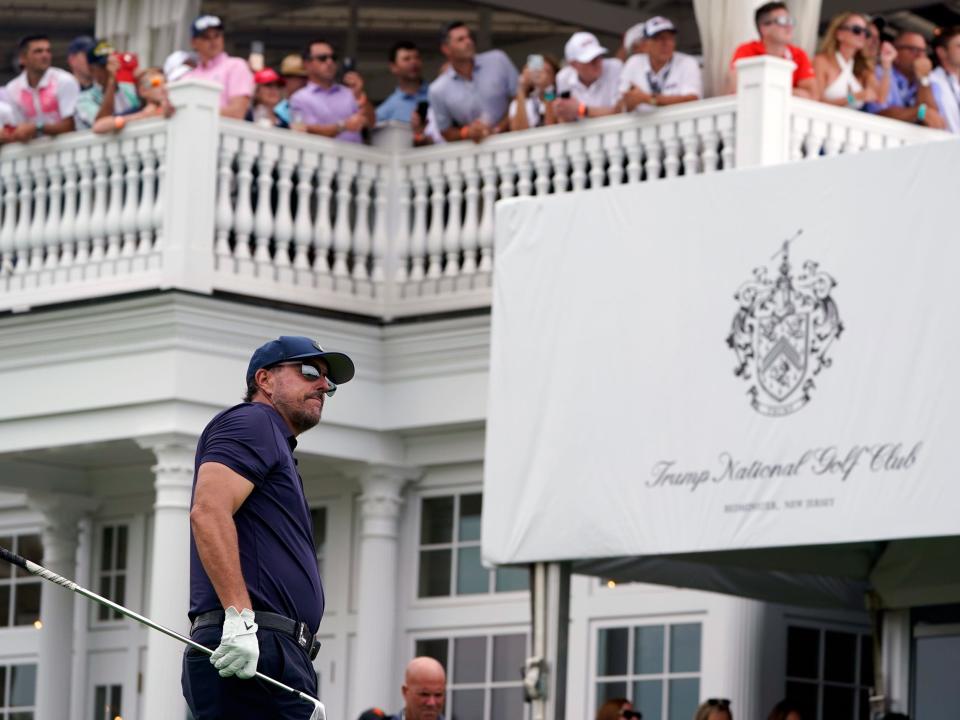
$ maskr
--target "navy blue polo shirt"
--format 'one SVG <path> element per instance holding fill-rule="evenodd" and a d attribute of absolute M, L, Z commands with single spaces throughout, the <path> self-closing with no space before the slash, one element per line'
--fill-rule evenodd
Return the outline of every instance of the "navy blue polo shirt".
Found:
<path fill-rule="evenodd" d="M 316 561 L 311 518 L 293 453 L 297 440 L 278 412 L 271 406 L 261 403 L 243 403 L 220 413 L 207 425 L 199 440 L 195 460 L 194 491 L 199 467 L 207 461 L 223 464 L 250 481 L 255 487 L 234 515 L 238 538 L 241 569 L 255 611 L 269 611 L 306 623 L 315 634 L 324 611 L 324 592 Z M 191 567 L 190 618 L 211 610 L 221 609 L 221 604 L 199 558 L 195 541 L 191 532 Z"/>

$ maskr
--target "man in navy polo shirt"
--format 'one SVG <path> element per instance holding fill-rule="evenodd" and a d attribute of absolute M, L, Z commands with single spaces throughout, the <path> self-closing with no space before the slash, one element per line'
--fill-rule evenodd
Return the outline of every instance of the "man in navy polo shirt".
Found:
<path fill-rule="evenodd" d="M 325 351 L 307 337 L 282 336 L 255 350 L 246 373 L 246 401 L 218 414 L 205 428 L 198 443 L 191 510 L 191 638 L 215 651 L 212 658 L 188 648 L 183 659 L 182 687 L 195 720 L 309 719 L 314 708 L 301 699 L 248 679 L 257 671 L 316 697 L 317 678 L 311 662 L 319 646 L 314 640 L 324 609 L 324 592 L 317 566 L 310 514 L 293 454 L 297 435 L 318 424 L 326 398 L 355 375 L 353 361 L 343 353 Z"/>

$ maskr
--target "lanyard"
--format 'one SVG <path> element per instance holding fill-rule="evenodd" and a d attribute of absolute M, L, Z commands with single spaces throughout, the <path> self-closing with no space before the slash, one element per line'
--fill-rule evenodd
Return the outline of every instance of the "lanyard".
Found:
<path fill-rule="evenodd" d="M 651 95 L 660 95 L 665 87 L 666 86 L 670 71 L 672 70 L 672 63 L 673 57 L 661 70 L 661 71 L 655 74 L 650 70 L 647 71 L 647 77 Z M 663 73 L 663 77 L 662 86 L 657 76 L 661 73 Z"/>

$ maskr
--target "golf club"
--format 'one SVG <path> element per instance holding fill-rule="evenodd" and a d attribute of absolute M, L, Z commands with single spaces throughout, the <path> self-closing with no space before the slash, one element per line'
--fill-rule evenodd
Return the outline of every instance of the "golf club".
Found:
<path fill-rule="evenodd" d="M 182 635 L 112 601 L 84 588 L 76 583 L 0 546 L 0 558 L 46 580 L 50 581 L 89 599 L 109 607 L 120 613 L 185 644 L 209 656 L 214 652 L 186 636 Z M 284 684 L 257 671 L 254 676 L 281 690 L 295 695 L 314 706 L 314 711 L 309 720 L 326 720 L 325 707 L 319 700 Z"/>

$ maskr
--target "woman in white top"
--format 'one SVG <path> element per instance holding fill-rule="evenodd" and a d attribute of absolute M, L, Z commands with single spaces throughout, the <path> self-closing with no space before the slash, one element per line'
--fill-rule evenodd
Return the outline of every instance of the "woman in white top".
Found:
<path fill-rule="evenodd" d="M 515 131 L 556 123 L 552 107 L 554 98 L 555 76 L 559 69 L 559 61 L 548 55 L 530 56 L 517 82 L 517 94 L 508 109 L 509 129 Z M 530 68 L 531 60 L 535 60 L 538 67 Z"/>
<path fill-rule="evenodd" d="M 870 29 L 867 19 L 862 15 L 847 12 L 834 17 L 828 27 L 818 53 L 813 61 L 818 86 L 824 89 L 820 100 L 830 104 L 860 109 L 866 102 L 875 102 L 878 98 L 877 80 L 874 73 L 874 60 L 869 58 L 865 50 Z"/>

